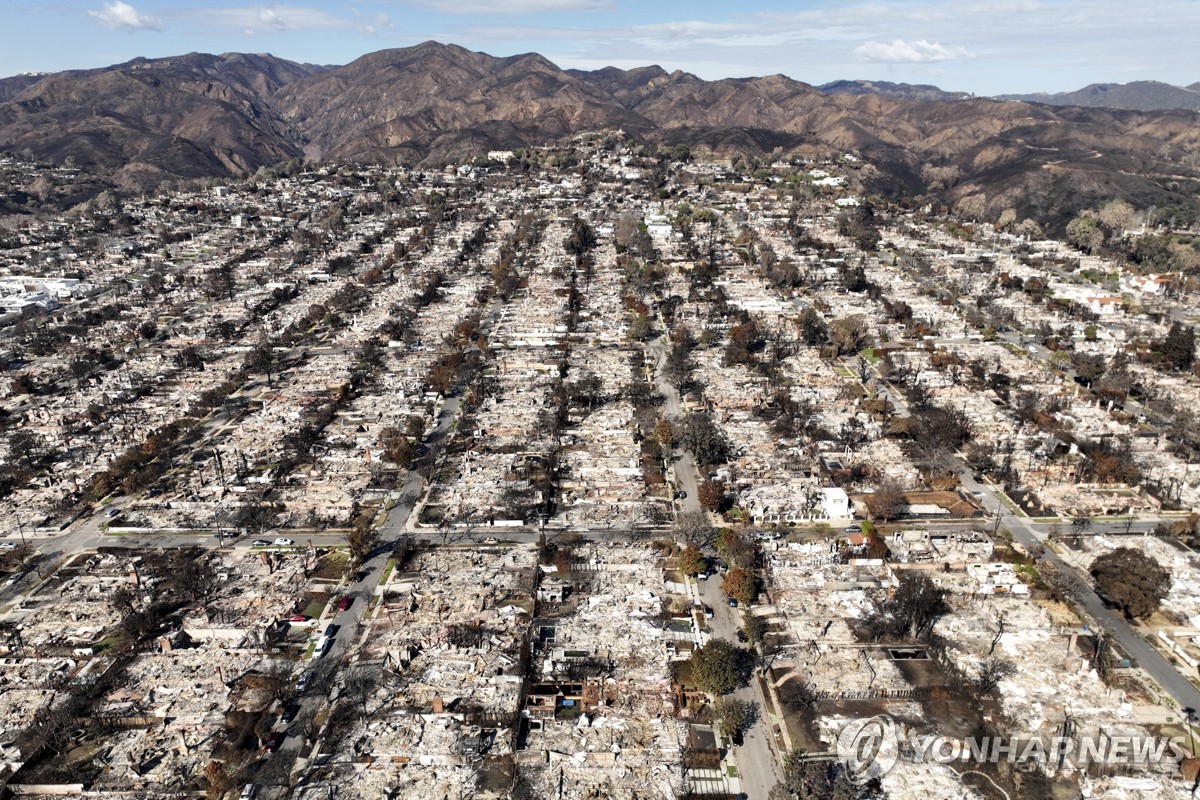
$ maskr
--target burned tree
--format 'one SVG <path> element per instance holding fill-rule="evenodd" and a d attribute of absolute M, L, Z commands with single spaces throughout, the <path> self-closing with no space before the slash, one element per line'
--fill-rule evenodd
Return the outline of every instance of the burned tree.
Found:
<path fill-rule="evenodd" d="M 917 639 L 928 637 L 936 621 L 949 610 L 945 600 L 945 591 L 939 587 L 925 574 L 913 572 L 902 572 L 899 577 L 899 584 L 890 595 L 875 600 L 874 606 L 864 619 L 867 632 L 874 641 L 889 637 L 903 637 Z"/>

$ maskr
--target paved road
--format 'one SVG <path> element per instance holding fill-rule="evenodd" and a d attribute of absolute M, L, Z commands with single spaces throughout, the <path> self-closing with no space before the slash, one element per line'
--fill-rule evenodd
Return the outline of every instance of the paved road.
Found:
<path fill-rule="evenodd" d="M 752 681 L 751 685 L 737 690 L 731 698 L 750 703 L 758 710 L 758 717 L 745 736 L 742 745 L 732 748 L 743 792 L 747 800 L 766 800 L 771 789 L 780 779 L 779 761 L 771 745 L 772 732 L 765 715 L 766 704 L 756 681 Z M 714 609 L 714 618 L 708 622 L 712 637 L 736 642 L 736 632 L 741 626 L 740 610 L 729 608 L 717 578 L 698 582 L 702 602 Z M 673 468 L 675 489 L 687 491 L 687 497 L 675 502 L 680 512 L 702 511 L 698 496 L 698 474 L 695 463 L 689 452 L 676 452 Z M 661 371 L 668 341 L 664 335 L 646 346 L 653 360 L 654 376 L 657 389 L 664 397 L 664 411 L 671 418 L 681 414 L 678 392 L 663 378 Z"/>
<path fill-rule="evenodd" d="M 767 706 L 756 679 L 751 684 L 734 692 L 732 698 L 753 704 L 758 711 L 758 717 L 744 738 L 742 745 L 733 748 L 744 795 L 750 800 L 766 800 L 770 790 L 781 778 L 779 762 L 771 743 L 772 732 L 765 710 Z M 708 621 L 712 636 L 736 642 L 736 632 L 741 626 L 741 610 L 728 607 L 718 578 L 698 582 L 702 602 L 714 609 L 714 618 Z"/>
<path fill-rule="evenodd" d="M 1145 639 L 1142 634 L 1125 620 L 1122 615 L 1107 607 L 1087 582 L 1079 577 L 1073 567 L 1065 562 L 1051 548 L 1045 548 L 1042 560 L 1054 565 L 1061 573 L 1074 578 L 1073 597 L 1112 638 L 1125 654 L 1156 681 L 1183 708 L 1200 709 L 1200 691 L 1190 682 Z M 964 489 L 981 494 L 986 509 L 993 514 L 1003 513 L 1002 526 L 1012 532 L 1014 540 L 1030 549 L 1043 544 L 1050 526 L 1032 526 L 1027 519 L 1009 514 L 991 487 L 976 482 L 969 472 L 963 471 L 960 476 Z M 1118 527 L 1123 529 L 1125 525 L 1118 523 Z"/>
<path fill-rule="evenodd" d="M 425 480 L 414 470 L 398 492 L 398 500 L 386 513 L 379 529 L 380 537 L 379 543 L 352 578 L 343 594 L 355 598 L 347 609 L 339 612 L 325 625 L 334 624 L 340 626 L 327 654 L 318 659 L 316 651 L 308 669 L 315 671 L 313 689 L 301 698 L 301 709 L 282 746 L 283 751 L 298 751 L 310 745 L 303 735 L 304 720 L 313 716 L 322 705 L 330 701 L 332 689 L 345 683 L 345 675 L 339 680 L 336 669 L 342 665 L 352 665 L 355 655 L 350 649 L 356 646 L 360 648 L 366 643 L 359 641 L 359 630 L 388 560 L 408 536 L 406 525 L 425 488 Z M 443 404 L 432 428 L 426 435 L 426 461 L 436 465 L 460 412 L 460 397 L 451 395 Z M 482 327 L 486 332 L 495 322 L 502 303 L 497 299 Z M 341 544 L 345 537 L 336 537 Z"/>
<path fill-rule="evenodd" d="M 1187 679 L 1119 613 L 1107 608 L 1088 582 L 1079 577 L 1073 566 L 1066 563 L 1050 548 L 1044 548 L 1043 560 L 1055 566 L 1061 573 L 1074 579 L 1073 597 L 1112 638 L 1124 653 L 1155 680 L 1183 708 L 1200 709 L 1200 691 Z M 1056 523 L 1037 523 L 1010 513 L 993 488 L 975 480 L 972 474 L 964 468 L 959 475 L 963 489 L 979 498 L 987 511 L 1013 534 L 1014 540 L 1028 548 L 1043 544 L 1055 527 Z M 1088 533 L 1112 536 L 1140 534 L 1170 519 L 1145 516 L 1130 522 L 1100 522 L 1089 527 Z M 1052 367 L 1051 353 L 1036 343 L 1024 347 L 1034 358 Z M 896 406 L 897 415 L 906 416 L 909 411 L 899 399 L 899 393 L 889 386 L 888 396 Z M 1010 332 L 1004 336 L 1013 344 L 1024 345 L 1022 336 Z M 1065 533 L 1071 530 L 1070 525 L 1056 524 Z M 1142 409 L 1126 407 L 1133 413 L 1140 413 Z M 1068 369 L 1065 374 L 1071 379 L 1074 372 Z"/>
<path fill-rule="evenodd" d="M 674 501 L 678 510 L 685 513 L 702 510 L 698 497 L 698 472 L 692 455 L 685 451 L 676 449 L 672 457 L 673 482 L 675 489 L 687 492 L 686 499 Z M 654 379 L 657 390 L 664 398 L 664 412 L 668 418 L 678 418 L 682 412 L 679 396 L 676 390 L 665 379 L 662 374 L 662 368 L 665 362 L 666 348 L 670 342 L 664 334 L 646 345 L 646 350 L 651 356 Z"/>

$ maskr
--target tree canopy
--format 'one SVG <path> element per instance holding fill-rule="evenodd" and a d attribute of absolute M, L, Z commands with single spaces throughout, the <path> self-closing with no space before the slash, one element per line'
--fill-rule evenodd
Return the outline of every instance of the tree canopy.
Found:
<path fill-rule="evenodd" d="M 1102 598 L 1131 618 L 1142 618 L 1150 616 L 1157 608 L 1170 589 L 1171 579 L 1169 573 L 1154 560 L 1139 550 L 1127 547 L 1122 547 L 1102 555 L 1093 561 L 1090 570 Z"/>
<path fill-rule="evenodd" d="M 709 694 L 719 696 L 728 694 L 749 681 L 753 665 L 753 655 L 747 650 L 736 646 L 724 639 L 713 639 L 694 651 L 690 660 L 691 680 L 699 688 Z"/>

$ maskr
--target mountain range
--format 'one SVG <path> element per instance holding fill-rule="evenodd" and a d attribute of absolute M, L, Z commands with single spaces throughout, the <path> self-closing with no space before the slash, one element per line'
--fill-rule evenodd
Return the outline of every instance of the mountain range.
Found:
<path fill-rule="evenodd" d="M 826 94 L 875 94 L 895 99 L 947 101 L 966 99 L 974 96 L 969 93 L 961 92 L 945 91 L 936 86 L 923 84 L 894 83 L 885 81 L 855 80 L 840 80 L 820 85 L 817 89 Z"/>
<path fill-rule="evenodd" d="M 683 144 L 721 156 L 817 156 L 856 151 L 872 165 L 863 174 L 867 192 L 950 201 L 982 193 L 991 209 L 1013 206 L 1024 215 L 1055 221 L 1101 199 L 1118 195 L 1138 205 L 1184 202 L 1200 188 L 1193 154 L 1200 152 L 1200 131 L 1195 114 L 1182 111 L 1125 111 L 964 97 L 931 87 L 858 81 L 815 87 L 781 75 L 708 81 L 691 74 L 652 66 L 634 69 L 564 70 L 536 53 L 502 58 L 428 41 L 416 47 L 379 51 L 337 68 L 300 64 L 266 55 L 229 54 L 134 60 L 107 68 L 0 79 L 0 149 L 58 162 L 72 161 L 126 189 L 146 189 L 180 178 L 241 175 L 291 158 L 433 165 L 486 152 L 555 141 L 579 132 L 618 128 L 650 146 Z"/>
<path fill-rule="evenodd" d="M 1183 87 L 1155 81 L 1137 81 L 1124 84 L 1096 83 L 1072 92 L 999 95 L 997 99 L 1044 103 L 1059 106 L 1074 106 L 1096 108 L 1111 108 L 1144 111 L 1167 110 L 1200 110 L 1200 82 Z"/>

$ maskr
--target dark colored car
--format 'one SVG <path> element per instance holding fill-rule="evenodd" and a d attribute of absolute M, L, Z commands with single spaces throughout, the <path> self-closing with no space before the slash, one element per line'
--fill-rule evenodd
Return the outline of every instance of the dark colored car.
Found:
<path fill-rule="evenodd" d="M 267 752 L 274 753 L 278 751 L 286 739 L 286 733 L 282 732 L 274 732 L 268 739 L 264 747 Z"/>
<path fill-rule="evenodd" d="M 291 702 L 285 706 L 281 715 L 281 720 L 285 723 L 291 723 L 295 718 L 299 712 L 301 707 L 298 702 Z"/>

